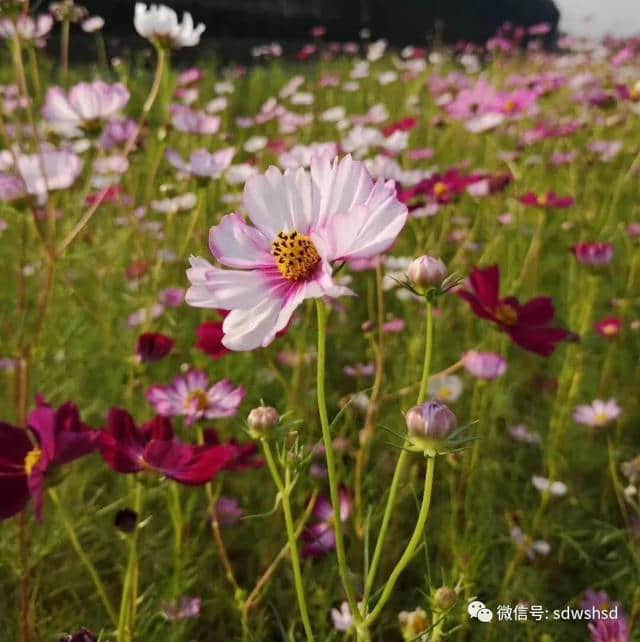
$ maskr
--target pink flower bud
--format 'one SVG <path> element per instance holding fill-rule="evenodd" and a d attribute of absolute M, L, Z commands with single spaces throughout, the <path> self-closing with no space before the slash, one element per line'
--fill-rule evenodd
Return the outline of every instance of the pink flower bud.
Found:
<path fill-rule="evenodd" d="M 410 281 L 417 286 L 424 287 L 437 286 L 441 284 L 447 274 L 447 268 L 441 259 L 425 255 L 414 259 L 408 269 L 408 276 Z"/>
<path fill-rule="evenodd" d="M 412 407 L 405 415 L 406 424 L 410 435 L 418 439 L 429 442 L 437 442 L 446 440 L 457 424 L 457 420 L 455 414 L 444 404 L 438 401 L 430 401 L 421 405 Z"/>
<path fill-rule="evenodd" d="M 273 428 L 278 424 L 280 417 L 276 409 L 272 407 L 261 406 L 251 410 L 247 419 L 251 434 L 255 438 L 259 438 L 263 437 Z"/>

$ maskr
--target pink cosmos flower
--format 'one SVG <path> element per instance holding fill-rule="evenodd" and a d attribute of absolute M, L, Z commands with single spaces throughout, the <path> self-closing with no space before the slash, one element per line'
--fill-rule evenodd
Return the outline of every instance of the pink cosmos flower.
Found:
<path fill-rule="evenodd" d="M 507 369 L 507 361 L 499 355 L 491 352 L 481 352 L 472 350 L 465 353 L 462 358 L 462 363 L 466 370 L 473 376 L 477 378 L 491 380 L 496 379 L 504 375 Z"/>
<path fill-rule="evenodd" d="M 17 18 L 15 22 L 9 19 L 4 19 L 0 21 L 0 37 L 7 39 L 11 39 L 17 34 L 22 41 L 32 41 L 38 45 L 43 44 L 44 39 L 50 32 L 53 26 L 53 17 L 49 14 L 40 14 L 35 19 L 27 15 L 22 14 Z"/>
<path fill-rule="evenodd" d="M 193 67 L 187 69 L 179 74 L 177 81 L 177 84 L 182 87 L 190 86 L 201 81 L 204 77 L 204 71 L 197 67 Z"/>
<path fill-rule="evenodd" d="M 302 535 L 305 545 L 302 551 L 303 557 L 322 557 L 335 550 L 336 545 L 334 525 L 334 510 L 328 497 L 320 496 L 317 501 L 313 510 L 313 516 L 318 520 L 306 528 Z M 352 499 L 349 493 L 344 489 L 340 489 L 339 506 L 341 522 L 345 522 L 351 515 Z"/>
<path fill-rule="evenodd" d="M 602 336 L 606 338 L 615 338 L 620 334 L 623 324 L 621 318 L 609 316 L 604 318 L 598 322 L 594 324 L 595 330 Z"/>
<path fill-rule="evenodd" d="M 126 105 L 130 98 L 130 94 L 126 87 L 120 83 L 108 84 L 99 79 L 90 83 L 82 82 L 71 88 L 68 93 L 60 87 L 52 87 L 48 90 L 43 108 L 43 117 L 59 132 L 66 135 L 73 135 L 84 129 L 91 128 L 115 117 L 120 110 Z"/>
<path fill-rule="evenodd" d="M 71 186 L 83 169 L 83 160 L 72 152 L 52 149 L 43 149 L 40 154 L 30 154 L 20 155 L 16 157 L 17 167 L 12 167 L 13 173 L 0 174 L 0 200 L 13 200 L 29 195 L 33 196 L 41 203 L 45 201 L 49 191 L 65 189 Z"/>
<path fill-rule="evenodd" d="M 105 151 L 109 151 L 117 146 L 126 144 L 131 138 L 137 130 L 137 123 L 131 119 L 113 119 L 108 122 L 100 139 L 100 145 Z"/>
<path fill-rule="evenodd" d="M 614 250 L 612 243 L 602 242 L 582 242 L 573 246 L 572 250 L 579 262 L 586 265 L 597 266 L 601 266 L 609 264 L 613 258 Z"/>
<path fill-rule="evenodd" d="M 177 377 L 171 385 L 165 386 L 156 385 L 151 387 L 147 393 L 147 399 L 159 415 L 166 416 L 185 416 L 185 423 L 189 426 L 199 420 L 233 416 L 236 412 L 246 393 L 244 388 L 236 386 L 228 380 L 221 380 L 210 387 L 208 376 L 205 372 L 192 370 L 184 377 Z"/>
<path fill-rule="evenodd" d="M 603 427 L 618 418 L 622 411 L 614 398 L 607 401 L 596 399 L 589 405 L 582 405 L 577 407 L 573 415 L 574 421 L 592 427 Z"/>
<path fill-rule="evenodd" d="M 453 101 L 446 106 L 446 110 L 450 117 L 461 120 L 467 120 L 471 118 L 487 112 L 492 111 L 497 99 L 497 94 L 495 90 L 491 85 L 481 79 L 471 88 L 461 90 Z"/>
<path fill-rule="evenodd" d="M 295 309 L 307 298 L 334 297 L 354 294 L 349 288 L 337 284 L 332 277 L 332 263 L 373 257 L 388 249 L 401 231 L 407 218 L 407 208 L 397 200 L 394 183 L 383 179 L 374 182 L 364 165 L 348 156 L 340 161 L 325 156 L 312 159 L 310 172 L 301 168 L 283 173 L 271 166 L 265 174 L 250 177 L 244 188 L 244 204 L 253 226 L 249 226 L 238 213 L 229 214 L 210 230 L 209 247 L 215 258 L 231 270 L 221 269 L 199 257 L 192 257 L 187 275 L 191 284 L 186 296 L 187 303 L 194 306 L 231 310 L 223 325 L 225 347 L 234 350 L 250 350 L 271 343 L 279 331 L 286 327 Z"/>
<path fill-rule="evenodd" d="M 188 162 L 183 161 L 182 157 L 178 153 L 173 150 L 166 151 L 166 159 L 177 169 L 187 174 L 200 178 L 219 178 L 224 170 L 230 166 L 235 152 L 235 148 L 230 147 L 211 153 L 203 149 L 193 152 Z"/>
<path fill-rule="evenodd" d="M 201 135 L 208 135 L 217 133 L 220 127 L 221 120 L 219 116 L 213 116 L 199 111 L 193 110 L 181 104 L 173 104 L 169 107 L 172 120 L 172 124 L 175 129 L 183 132 Z"/>
<path fill-rule="evenodd" d="M 512 92 L 504 92 L 497 95 L 493 109 L 507 116 L 512 117 L 519 115 L 533 115 L 537 110 L 537 101 L 538 95 L 533 91 L 525 89 L 519 89 Z"/>

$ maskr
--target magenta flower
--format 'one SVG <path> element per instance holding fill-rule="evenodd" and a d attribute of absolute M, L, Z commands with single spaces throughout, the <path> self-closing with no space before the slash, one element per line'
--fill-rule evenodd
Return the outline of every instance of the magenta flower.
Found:
<path fill-rule="evenodd" d="M 0 520 L 8 518 L 22 511 L 30 498 L 33 498 L 36 515 L 41 520 L 43 507 L 46 476 L 52 469 L 70 462 L 94 451 L 97 445 L 97 434 L 81 422 L 76 406 L 70 401 L 54 411 L 49 405 L 39 402 L 38 407 L 29 415 L 27 431 L 0 421 L 0 516 Z"/>
<path fill-rule="evenodd" d="M 246 515 L 246 511 L 240 504 L 237 499 L 233 497 L 221 496 L 216 503 L 215 510 L 217 518 L 221 525 L 225 527 L 229 527 L 238 524 L 241 519 Z"/>
<path fill-rule="evenodd" d="M 580 263 L 597 267 L 609 264 L 613 258 L 614 250 L 612 243 L 602 242 L 581 242 L 572 247 L 572 251 Z"/>
<path fill-rule="evenodd" d="M 629 628 L 627 623 L 626 618 L 617 618 L 608 620 L 600 619 L 595 622 L 588 623 L 588 628 L 592 642 L 629 642 L 630 638 Z"/>
<path fill-rule="evenodd" d="M 244 188 L 244 204 L 253 226 L 248 226 L 239 214 L 229 214 L 210 230 L 209 244 L 212 255 L 232 270 L 219 269 L 200 257 L 192 257 L 187 275 L 191 283 L 185 299 L 192 306 L 232 310 L 223 323 L 225 347 L 234 350 L 249 350 L 270 344 L 278 332 L 286 327 L 295 309 L 307 298 L 334 297 L 353 294 L 351 290 L 336 283 L 332 277 L 332 263 L 373 257 L 388 249 L 399 234 L 407 218 L 407 208 L 397 200 L 393 182 L 380 179 L 375 183 L 362 163 L 352 160 L 350 156 L 331 162 L 327 156 L 313 158 L 310 172 L 300 168 L 283 174 L 273 166 L 265 174 L 250 177 Z"/>
<path fill-rule="evenodd" d="M 99 434 L 98 445 L 102 456 L 107 465 L 117 472 L 125 474 L 137 473 L 149 470 L 183 484 L 190 485 L 201 485 L 207 483 L 223 469 L 233 463 L 238 453 L 238 447 L 230 444 L 210 446 L 196 446 L 183 443 L 174 437 L 170 419 L 159 416 L 140 427 L 136 426 L 134 420 L 127 411 L 117 408 L 112 408 L 109 413 L 106 427 Z"/>
<path fill-rule="evenodd" d="M 87 129 L 92 130 L 115 117 L 118 113 L 129 101 L 130 94 L 126 87 L 120 83 L 108 84 L 99 79 L 90 83 L 82 82 L 71 88 L 68 93 L 60 87 L 52 87 L 48 90 L 43 108 L 43 116 L 58 132 L 67 135 L 73 135 Z"/>
<path fill-rule="evenodd" d="M 332 506 L 329 498 L 322 496 L 317 500 L 313 510 L 313 516 L 318 520 L 307 527 L 303 533 L 302 538 L 305 542 L 302 552 L 303 557 L 322 557 L 335 550 L 336 545 L 334 525 L 334 515 Z M 352 503 L 351 495 L 344 489 L 340 489 L 340 518 L 343 523 L 348 519 L 351 513 Z"/>
<path fill-rule="evenodd" d="M 185 416 L 185 424 L 189 426 L 199 420 L 234 416 L 245 395 L 245 388 L 237 387 L 228 380 L 222 380 L 210 387 L 208 376 L 205 372 L 192 370 L 184 377 L 177 377 L 171 385 L 165 386 L 152 386 L 147 393 L 147 398 L 149 402 L 160 416 Z"/>
<path fill-rule="evenodd" d="M 219 116 L 213 116 L 199 111 L 193 110 L 183 105 L 177 104 L 170 105 L 171 121 L 174 128 L 179 131 L 193 134 L 204 135 L 208 135 L 217 133 L 220 127 L 221 120 Z"/>
<path fill-rule="evenodd" d="M 559 197 L 553 192 L 537 195 L 533 192 L 529 192 L 519 198 L 520 202 L 530 207 L 551 208 L 568 208 L 574 203 L 574 199 L 570 197 Z"/>
<path fill-rule="evenodd" d="M 185 162 L 177 152 L 169 149 L 166 153 L 166 158 L 175 168 L 184 173 L 200 178 L 219 178 L 222 174 L 230 165 L 235 153 L 235 148 L 230 147 L 211 153 L 203 149 L 193 152 L 188 162 Z"/>

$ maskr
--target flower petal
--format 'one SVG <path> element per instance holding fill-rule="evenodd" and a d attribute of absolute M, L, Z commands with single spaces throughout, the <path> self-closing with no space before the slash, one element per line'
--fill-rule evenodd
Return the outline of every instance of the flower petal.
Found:
<path fill-rule="evenodd" d="M 257 229 L 246 224 L 240 215 L 233 213 L 223 217 L 219 224 L 210 229 L 209 238 L 209 246 L 212 254 L 223 264 L 234 268 L 251 268 L 274 266 L 274 259 L 270 252 L 270 244 L 268 239 Z"/>
<path fill-rule="evenodd" d="M 237 308 L 248 309 L 265 297 L 265 292 L 281 285 L 284 280 L 281 276 L 271 275 L 260 270 L 229 270 L 216 268 L 207 261 L 199 257 L 190 257 L 191 268 L 187 270 L 187 275 L 192 285 L 187 291 L 185 299 L 190 306 L 201 307 L 231 309 Z"/>

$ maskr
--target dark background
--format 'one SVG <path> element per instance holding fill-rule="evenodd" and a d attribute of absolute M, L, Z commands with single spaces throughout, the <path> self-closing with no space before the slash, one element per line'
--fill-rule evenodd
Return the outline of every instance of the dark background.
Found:
<path fill-rule="evenodd" d="M 372 38 L 386 37 L 393 44 L 425 44 L 437 37 L 447 42 L 466 40 L 481 42 L 492 36 L 506 20 L 516 25 L 526 26 L 542 22 L 549 22 L 554 29 L 547 40 L 553 42 L 560 14 L 552 0 L 170 0 L 168 4 L 179 12 L 190 11 L 196 22 L 201 21 L 208 25 L 205 34 L 206 41 L 227 48 L 235 42 L 239 44 L 258 44 L 273 40 L 281 42 L 286 48 L 309 40 L 310 27 L 321 24 L 327 28 L 327 40 L 342 41 L 357 40 L 359 30 L 363 27 L 370 28 Z M 105 36 L 120 39 L 135 46 L 132 18 L 135 4 L 134 0 L 90 0 L 85 3 L 91 13 L 101 15 L 106 19 Z M 238 51 L 248 51 L 248 47 L 238 47 Z"/>

